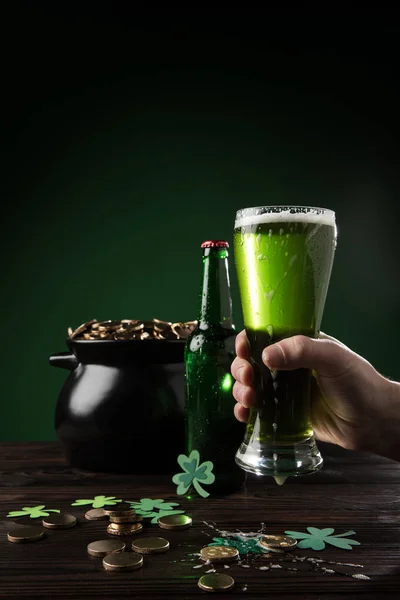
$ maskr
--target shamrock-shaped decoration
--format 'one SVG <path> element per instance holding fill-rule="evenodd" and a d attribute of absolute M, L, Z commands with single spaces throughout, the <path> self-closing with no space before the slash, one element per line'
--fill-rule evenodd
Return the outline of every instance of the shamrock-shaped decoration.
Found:
<path fill-rule="evenodd" d="M 332 528 L 321 529 L 313 527 L 307 527 L 308 533 L 293 531 L 285 531 L 285 534 L 296 539 L 301 540 L 298 544 L 297 548 L 310 548 L 316 551 L 324 549 L 326 544 L 329 544 L 336 547 L 347 550 L 352 550 L 352 546 L 361 544 L 359 542 L 353 539 L 342 539 L 356 533 L 355 531 L 351 530 L 341 534 L 331 535 L 336 531 Z"/>
<path fill-rule="evenodd" d="M 259 542 L 261 535 L 253 537 L 248 538 L 244 538 L 240 536 L 233 535 L 231 538 L 213 538 L 213 542 L 207 545 L 210 546 L 225 546 L 234 547 L 238 549 L 240 555 L 245 555 L 249 553 L 259 554 L 263 554 L 269 551 L 262 548 L 259 544 Z"/>
<path fill-rule="evenodd" d="M 201 487 L 200 483 L 208 485 L 211 484 L 215 481 L 215 477 L 212 471 L 214 464 L 210 461 L 206 461 L 200 465 L 200 456 L 198 450 L 192 450 L 189 456 L 182 454 L 178 456 L 177 462 L 184 472 L 175 474 L 172 479 L 173 483 L 177 485 L 177 495 L 184 495 L 192 485 L 200 496 L 204 498 L 208 497 L 210 494 Z"/>
<path fill-rule="evenodd" d="M 116 499 L 115 496 L 107 497 L 103 495 L 99 495 L 92 499 L 79 499 L 70 505 L 75 506 L 92 505 L 93 508 L 101 508 L 105 506 L 112 506 L 122 501 L 122 499 Z"/>
<path fill-rule="evenodd" d="M 17 517 L 28 516 L 33 519 L 41 517 L 49 516 L 49 512 L 55 512 L 59 514 L 60 510 L 52 509 L 46 509 L 44 505 L 36 505 L 38 506 L 31 507 L 27 506 L 22 508 L 22 510 L 18 511 L 12 511 L 8 513 L 7 517 Z"/>
<path fill-rule="evenodd" d="M 156 524 L 160 517 L 165 516 L 184 513 L 185 511 L 173 509 L 180 504 L 171 502 L 166 502 L 162 499 L 158 499 L 142 498 L 139 502 L 135 501 L 128 501 L 137 514 L 141 515 L 144 518 L 152 518 L 151 523 Z"/>

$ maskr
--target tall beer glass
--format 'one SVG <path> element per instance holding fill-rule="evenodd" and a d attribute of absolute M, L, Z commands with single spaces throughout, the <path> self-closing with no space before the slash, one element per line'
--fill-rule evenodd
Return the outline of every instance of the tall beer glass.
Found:
<path fill-rule="evenodd" d="M 288 206 L 269 206 L 240 209 L 236 215 L 234 239 L 234 249 L 245 327 L 250 344 L 251 358 L 255 373 L 256 403 L 251 409 L 244 439 L 236 455 L 236 463 L 245 470 L 261 475 L 273 475 L 279 484 L 287 477 L 311 473 L 321 468 L 323 461 L 314 439 L 310 416 L 310 397 L 311 371 L 307 369 L 288 371 L 270 371 L 262 362 L 261 355 L 264 348 L 284 338 L 299 334 L 318 338 L 332 268 L 336 243 L 335 212 L 323 208 Z"/>

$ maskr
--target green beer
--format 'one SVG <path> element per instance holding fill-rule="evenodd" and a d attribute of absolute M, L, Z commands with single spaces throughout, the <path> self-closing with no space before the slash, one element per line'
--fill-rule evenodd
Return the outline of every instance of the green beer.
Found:
<path fill-rule="evenodd" d="M 203 253 L 203 278 L 198 325 L 187 340 L 185 350 L 185 404 L 186 426 L 186 451 L 188 456 L 192 450 L 198 450 L 201 462 L 210 461 L 214 464 L 215 483 L 205 486 L 207 491 L 213 493 L 228 493 L 241 487 L 245 477 L 244 473 L 235 462 L 235 453 L 243 438 L 243 425 L 236 420 L 233 413 L 234 402 L 232 395 L 233 378 L 230 372 L 230 367 L 235 355 L 235 340 L 236 332 L 232 323 L 232 310 L 229 279 L 227 242 L 219 241 L 202 243 Z"/>
<path fill-rule="evenodd" d="M 314 337 L 318 336 L 336 247 L 336 230 L 334 213 L 330 210 L 307 207 L 263 207 L 238 210 L 235 224 L 234 249 L 245 327 L 250 344 L 257 396 L 256 405 L 252 408 L 245 438 L 236 458 L 242 468 L 261 474 L 298 474 L 315 470 L 321 466 L 322 460 L 316 447 L 310 420 L 310 393 L 311 373 L 307 369 L 271 372 L 262 362 L 261 355 L 264 348 L 284 338 L 299 334 Z M 315 456 L 304 457 L 303 448 Z"/>

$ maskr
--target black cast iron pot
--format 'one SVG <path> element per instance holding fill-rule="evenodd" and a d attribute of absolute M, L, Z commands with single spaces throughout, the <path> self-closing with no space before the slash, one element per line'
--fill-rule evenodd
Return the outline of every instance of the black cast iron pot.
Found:
<path fill-rule="evenodd" d="M 98 340 L 78 341 L 67 339 L 70 352 L 54 353 L 49 359 L 51 365 L 68 369 L 70 373 L 60 393 L 55 416 L 55 426 L 58 437 L 64 446 L 66 457 L 71 466 L 91 471 L 118 473 L 174 473 L 177 468 L 176 458 L 184 449 L 184 340 L 132 340 L 128 341 Z"/>

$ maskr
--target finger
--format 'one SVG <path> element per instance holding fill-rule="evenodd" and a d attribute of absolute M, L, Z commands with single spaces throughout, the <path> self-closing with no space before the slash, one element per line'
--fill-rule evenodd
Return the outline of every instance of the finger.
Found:
<path fill-rule="evenodd" d="M 238 382 L 235 382 L 232 390 L 233 396 L 237 402 L 241 404 L 247 408 L 254 404 L 256 395 L 254 389 L 250 387 L 245 386 Z"/>
<path fill-rule="evenodd" d="M 324 339 L 333 341 L 342 346 L 348 348 L 341 341 L 334 337 L 324 333 L 324 332 L 321 331 L 318 336 L 320 340 L 321 339 Z"/>
<path fill-rule="evenodd" d="M 307 368 L 315 370 L 319 376 L 336 378 L 348 373 L 354 364 L 355 354 L 346 347 L 330 339 L 315 339 L 300 335 L 287 338 L 264 349 L 262 356 L 262 360 L 270 369 L 289 370 L 301 368 Z"/>
<path fill-rule="evenodd" d="M 236 337 L 235 345 L 236 353 L 239 358 L 248 359 L 250 356 L 250 349 L 249 344 L 245 330 L 242 330 Z"/>
<path fill-rule="evenodd" d="M 233 377 L 238 381 L 243 384 L 247 386 L 251 386 L 253 382 L 254 376 L 254 372 L 252 367 L 248 361 L 238 357 L 234 359 L 234 360 L 231 366 L 231 372 Z"/>
<path fill-rule="evenodd" d="M 249 412 L 251 411 L 247 408 L 246 408 L 239 403 L 235 405 L 234 410 L 234 414 L 237 420 L 241 422 L 247 422 L 249 417 Z"/>

